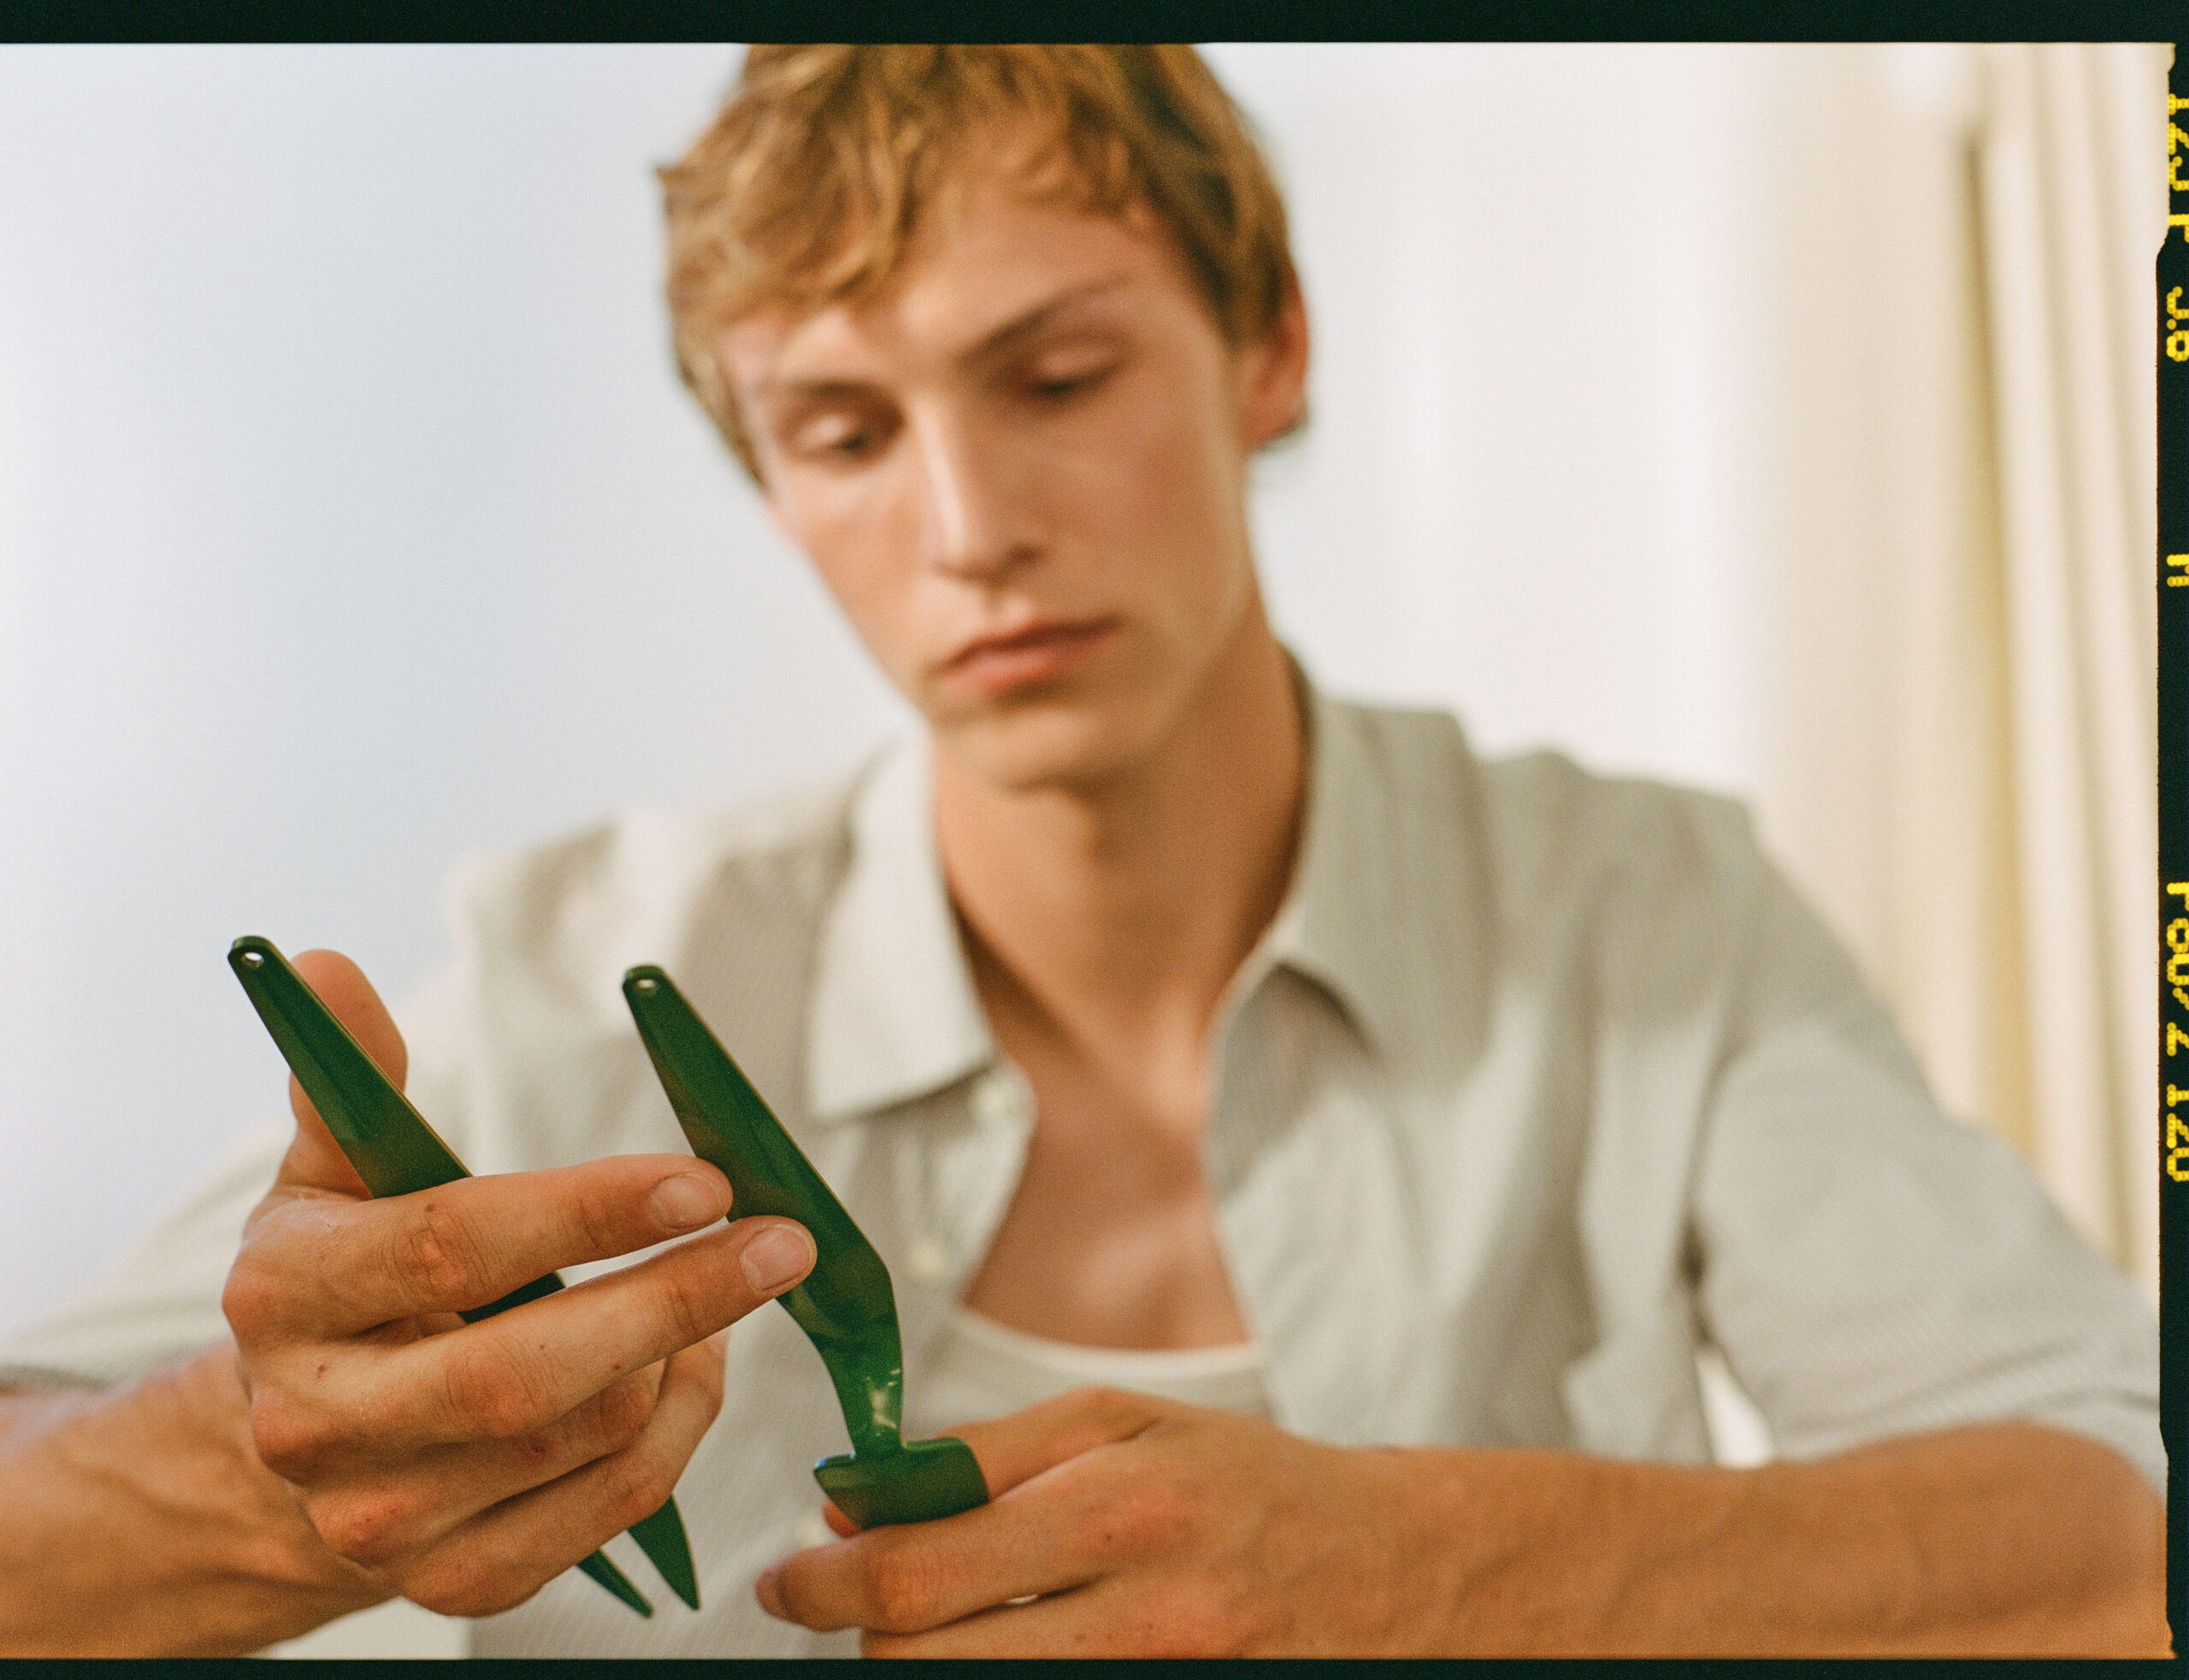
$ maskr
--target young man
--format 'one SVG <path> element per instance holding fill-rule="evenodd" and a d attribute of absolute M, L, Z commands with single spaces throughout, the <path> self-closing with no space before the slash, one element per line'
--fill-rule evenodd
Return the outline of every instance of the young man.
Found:
<path fill-rule="evenodd" d="M 1253 455 L 1300 420 L 1308 338 L 1277 197 L 1220 91 L 1184 49 L 768 48 L 669 186 L 678 346 L 692 384 L 928 733 L 842 785 L 720 818 L 636 821 L 469 874 L 455 968 L 408 1013 L 417 1101 L 486 1178 L 371 1203 L 304 1106 L 279 1169 L 240 1167 L 76 1318 L 10 1351 L 22 1366 L 119 1387 L 15 1398 L 0 1447 L 0 1643 L 21 1650 L 245 1650 L 397 1592 L 481 1623 L 480 1653 L 2163 1652 L 2155 1327 L 2001 1149 L 1938 1116 L 1880 1011 L 1720 801 L 1584 776 L 1555 757 L 1481 764 L 1445 718 L 1348 706 L 1318 693 L 1272 635 L 1255 583 L 1244 503 Z M 616 988 L 638 961 L 675 972 L 876 1242 L 899 1281 L 912 1433 L 958 1426 L 994 1498 L 959 1518 L 807 1544 L 812 1459 L 842 1444 L 820 1365 L 783 1314 L 746 1316 L 811 1266 L 811 1242 L 784 1220 L 745 1219 L 476 1326 L 452 1316 L 543 1271 L 622 1256 L 722 1217 L 725 1185 L 684 1153 Z M 707 1605 L 640 1622 L 567 1571 L 676 1486 Z M 1740 1472 L 1710 1466 L 1692 1363 L 1700 1341 L 1718 1344 L 1771 1421 L 1783 1459 Z M 406 1048 L 356 970 L 325 952 L 299 962 L 389 1067 Z"/>

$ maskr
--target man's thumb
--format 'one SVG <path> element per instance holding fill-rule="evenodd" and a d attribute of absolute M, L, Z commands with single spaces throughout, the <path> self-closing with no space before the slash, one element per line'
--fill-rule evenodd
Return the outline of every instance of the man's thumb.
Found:
<path fill-rule="evenodd" d="M 400 1089 L 407 1075 L 407 1048 L 389 1012 L 359 967 L 344 954 L 330 950 L 311 950 L 295 956 L 292 965 L 356 1039 L 382 1072 Z M 368 1192 L 292 1074 L 288 1083 L 290 1103 L 298 1125 L 298 1135 L 283 1162 L 278 1182 L 293 1186 L 310 1186 L 362 1196 Z"/>

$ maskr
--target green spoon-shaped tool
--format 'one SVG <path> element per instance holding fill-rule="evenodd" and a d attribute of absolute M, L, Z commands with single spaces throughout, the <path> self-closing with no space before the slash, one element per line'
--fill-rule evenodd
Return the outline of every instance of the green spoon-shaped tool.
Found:
<path fill-rule="evenodd" d="M 733 1187 L 732 1219 L 759 1214 L 786 1216 L 805 1226 L 815 1240 L 817 1259 L 807 1279 L 777 1299 L 816 1346 L 834 1383 L 853 1452 L 821 1459 L 813 1473 L 828 1496 L 861 1528 L 945 1517 L 986 1503 L 988 1493 L 977 1464 L 965 1441 L 948 1437 L 905 1442 L 900 1432 L 903 1376 L 901 1340 L 892 1284 L 885 1264 L 829 1187 L 664 971 L 645 965 L 626 972 L 624 994 L 666 1093 L 695 1153 L 723 1170 Z"/>
<path fill-rule="evenodd" d="M 469 1176 L 463 1165 L 274 946 L 262 938 L 244 937 L 232 946 L 228 961 L 278 1047 L 339 1145 L 375 1198 L 407 1194 Z M 695 1611 L 699 1604 L 696 1576 L 681 1518 L 673 1499 L 628 1530 L 678 1596 Z M 651 1617 L 652 1605 L 611 1560 L 597 1551 L 576 1566 L 635 1612 Z M 552 1272 L 460 1317 L 474 1323 L 563 1288 L 561 1278 Z"/>

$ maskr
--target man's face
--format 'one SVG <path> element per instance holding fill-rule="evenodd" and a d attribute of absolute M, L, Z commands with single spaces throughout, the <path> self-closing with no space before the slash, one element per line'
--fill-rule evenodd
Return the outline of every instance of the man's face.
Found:
<path fill-rule="evenodd" d="M 753 441 L 770 513 L 812 562 L 876 659 L 967 769 L 998 787 L 1091 786 L 1145 759 L 1266 627 L 1251 566 L 1243 493 L 1250 455 L 1295 415 L 1305 376 L 1305 329 L 1295 309 L 1267 344 L 1239 354 L 1226 345 L 1168 241 L 1143 225 L 1032 202 L 994 174 L 967 180 L 958 215 L 923 233 L 886 290 L 858 308 L 748 317 L 724 334 L 723 359 Z"/>

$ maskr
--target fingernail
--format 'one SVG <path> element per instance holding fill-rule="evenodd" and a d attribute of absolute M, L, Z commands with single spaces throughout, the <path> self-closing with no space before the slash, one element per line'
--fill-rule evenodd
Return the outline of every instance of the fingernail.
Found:
<path fill-rule="evenodd" d="M 760 1231 L 745 1246 L 740 1259 L 750 1287 L 763 1294 L 774 1294 L 793 1284 L 810 1270 L 816 1256 L 811 1240 L 802 1228 L 794 1225 L 775 1225 Z"/>
<path fill-rule="evenodd" d="M 693 1229 L 726 1211 L 717 1189 L 699 1175 L 681 1172 L 658 1183 L 649 1197 L 649 1209 L 658 1223 L 665 1230 L 680 1231 Z"/>

